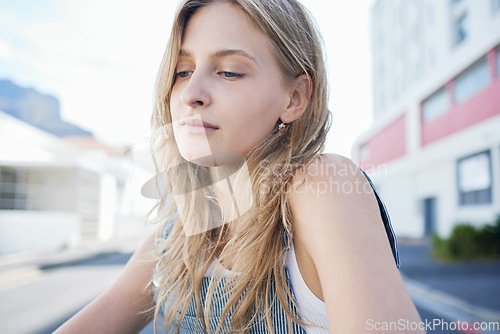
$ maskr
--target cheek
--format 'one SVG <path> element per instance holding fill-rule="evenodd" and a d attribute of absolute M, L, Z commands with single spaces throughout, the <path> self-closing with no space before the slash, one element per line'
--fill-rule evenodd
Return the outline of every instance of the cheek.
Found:
<path fill-rule="evenodd" d="M 174 139 L 178 144 L 182 142 L 181 134 L 180 134 L 179 130 L 179 126 L 178 122 L 182 117 L 181 110 L 181 106 L 180 102 L 179 95 L 172 91 L 172 92 L 169 105 L 170 113 L 172 123 L 171 123 L 173 134 Z"/>
<path fill-rule="evenodd" d="M 235 124 L 231 132 L 237 136 L 239 136 L 241 141 L 249 142 L 254 145 L 271 133 L 280 114 L 283 108 L 283 101 L 275 94 L 269 94 L 264 93 L 260 94 L 247 94 L 239 100 L 245 103 L 241 103 L 237 113 L 230 113 L 230 119 L 228 119 L 228 124 Z"/>
<path fill-rule="evenodd" d="M 180 118 L 179 115 L 179 111 L 180 101 L 179 94 L 176 93 L 175 90 L 172 90 L 169 107 L 172 118 L 173 123 L 174 122 Z"/>
<path fill-rule="evenodd" d="M 271 87 L 264 87 L 260 90 L 260 94 L 255 94 L 249 99 L 246 101 L 254 101 L 248 104 L 252 108 L 252 112 L 254 120 L 262 125 L 263 127 L 272 129 L 276 121 L 279 117 L 281 113 L 284 109 L 284 101 L 283 96 L 279 90 L 274 89 Z"/>

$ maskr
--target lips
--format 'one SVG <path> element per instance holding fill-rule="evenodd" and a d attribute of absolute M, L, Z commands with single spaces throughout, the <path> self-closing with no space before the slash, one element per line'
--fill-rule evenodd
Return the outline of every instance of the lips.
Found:
<path fill-rule="evenodd" d="M 200 120 L 199 118 L 185 118 L 180 120 L 180 124 L 183 125 L 195 126 L 200 127 L 217 129 L 219 128 L 215 125 L 209 122 Z"/>

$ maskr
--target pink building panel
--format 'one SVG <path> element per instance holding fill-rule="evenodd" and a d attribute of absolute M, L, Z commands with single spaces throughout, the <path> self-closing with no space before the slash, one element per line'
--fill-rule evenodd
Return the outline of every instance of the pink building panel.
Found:
<path fill-rule="evenodd" d="M 404 114 L 387 126 L 382 130 L 366 141 L 362 149 L 363 150 L 361 158 L 360 167 L 364 169 L 369 169 L 381 164 L 385 163 L 405 155 L 407 151 L 406 144 L 406 114 Z"/>
<path fill-rule="evenodd" d="M 490 85 L 483 90 L 462 103 L 458 104 L 452 104 L 449 110 L 444 114 L 438 118 L 429 122 L 422 122 L 421 133 L 422 147 L 478 123 L 500 114 L 500 79 L 495 75 L 496 71 L 496 66 L 495 53 L 491 51 L 488 55 L 488 60 L 491 73 L 492 73 Z"/>

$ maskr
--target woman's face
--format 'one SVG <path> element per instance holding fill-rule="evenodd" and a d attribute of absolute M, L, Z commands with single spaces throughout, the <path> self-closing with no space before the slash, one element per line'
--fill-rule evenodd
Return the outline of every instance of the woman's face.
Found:
<path fill-rule="evenodd" d="M 281 114 L 290 102 L 290 95 L 285 83 L 278 63 L 273 53 L 271 45 L 266 36 L 254 27 L 245 14 L 231 3 L 214 3 L 199 9 L 189 20 L 185 30 L 176 69 L 176 79 L 172 91 L 170 106 L 174 136 L 180 152 L 185 159 L 191 161 L 205 157 L 195 162 L 209 166 L 221 165 L 228 162 L 212 158 L 220 153 L 234 153 L 245 156 L 249 151 L 270 134 Z"/>

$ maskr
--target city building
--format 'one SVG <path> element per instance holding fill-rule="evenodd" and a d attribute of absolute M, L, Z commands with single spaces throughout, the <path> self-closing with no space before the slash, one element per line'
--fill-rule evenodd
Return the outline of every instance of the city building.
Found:
<path fill-rule="evenodd" d="M 357 139 L 352 149 L 352 158 L 372 176 L 390 212 L 396 232 L 401 236 L 420 237 L 436 234 L 447 237 L 455 224 L 463 222 L 479 225 L 492 222 L 500 212 L 500 0 L 378 0 L 373 3 L 371 14 L 371 39 L 373 106 L 373 126 Z"/>
<path fill-rule="evenodd" d="M 30 125 L 0 111 L 0 255 L 26 251 L 54 251 L 91 242 L 101 242 L 116 238 L 143 234 L 148 231 L 145 227 L 145 214 L 153 204 L 140 195 L 141 182 L 145 182 L 151 176 L 142 168 L 132 161 L 131 156 L 113 154 L 112 150 L 90 138 L 61 138 Z M 131 179 L 131 172 L 135 173 L 135 177 Z M 139 183 L 134 185 L 131 180 Z"/>

